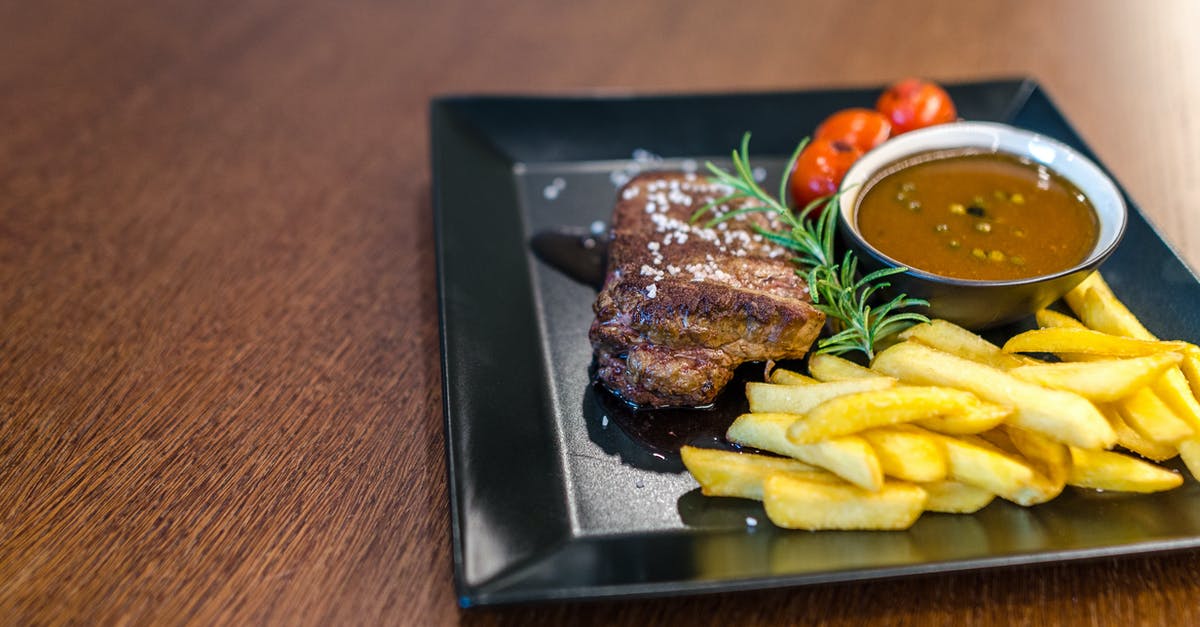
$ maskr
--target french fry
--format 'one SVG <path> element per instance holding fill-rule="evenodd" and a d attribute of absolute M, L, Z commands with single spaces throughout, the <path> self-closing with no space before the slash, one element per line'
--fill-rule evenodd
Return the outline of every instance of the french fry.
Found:
<path fill-rule="evenodd" d="M 869 378 L 875 378 L 883 376 L 867 368 L 859 365 L 844 358 L 829 354 L 815 354 L 810 356 L 808 366 L 812 377 L 820 381 L 828 382 Z"/>
<path fill-rule="evenodd" d="M 919 385 L 942 385 L 970 391 L 983 400 L 1015 409 L 1008 420 L 1011 424 L 1040 433 L 1055 440 L 1084 448 L 1102 449 L 1111 447 L 1116 441 L 1116 436 L 1106 420 L 1090 402 L 1075 394 L 1045 388 L 1019 380 L 1002 371 L 912 342 L 906 342 L 892 347 L 877 355 L 873 369 L 906 382 Z"/>
<path fill-rule="evenodd" d="M 1094 401 L 1109 402 L 1131 395 L 1139 389 L 1151 385 L 1173 366 L 1183 358 L 1179 353 L 1164 352 L 1148 356 L 1123 359 L 1110 359 L 1073 363 L 1069 362 L 1026 365 L 1011 369 L 1009 373 L 1022 380 L 1051 388 L 1072 392 Z"/>
<path fill-rule="evenodd" d="M 1011 353 L 1065 353 L 1079 355 L 1097 355 L 1109 357 L 1137 357 L 1157 354 L 1166 351 L 1181 351 L 1186 348 L 1185 343 L 1144 340 L 1112 335 L 1090 329 L 1064 328 L 1044 328 L 1025 332 L 1008 339 L 1002 350 Z"/>
<path fill-rule="evenodd" d="M 887 389 L 856 393 L 837 397 L 821 404 L 801 416 L 788 428 L 788 439 L 797 444 L 811 443 L 834 437 L 856 433 L 870 428 L 910 422 L 932 416 L 966 415 L 970 421 L 993 421 L 997 424 L 1012 412 L 1009 408 L 983 402 L 970 392 L 944 387 L 901 386 Z"/>
<path fill-rule="evenodd" d="M 955 413 L 931 416 L 914 421 L 915 425 L 934 432 L 949 435 L 958 435 L 979 434 L 993 429 L 1002 423 L 1012 413 L 1011 409 L 1003 408 L 1008 411 L 973 412 Z"/>
<path fill-rule="evenodd" d="M 1067 471 L 1069 467 L 1069 455 L 1065 446 L 1032 432 L 1007 425 L 988 432 L 966 438 L 967 443 L 974 443 L 1014 459 L 1030 467 L 1035 473 L 1025 486 L 1025 490 L 1013 497 L 1019 499 L 1019 504 L 1026 506 L 1047 502 L 1058 496 L 1064 488 Z"/>
<path fill-rule="evenodd" d="M 1124 414 L 1134 416 L 1133 422 L 1143 434 L 1159 433 L 1155 437 L 1171 439 L 1170 431 L 1181 431 L 1180 422 L 1187 425 L 1193 432 L 1200 433 L 1200 405 L 1190 391 L 1178 367 L 1171 366 L 1147 387 L 1135 390 L 1132 394 L 1116 399 L 1113 406 L 1124 409 Z M 1059 355 L 1068 361 L 1081 363 L 1103 361 L 1104 358 L 1088 355 L 1064 355 Z M 1136 449 L 1139 454 L 1154 459 L 1160 458 Z M 1160 356 L 1168 356 L 1175 353 L 1161 353 Z M 1093 398 L 1099 402 L 1104 402 L 1097 398 Z M 1174 456 L 1173 452 L 1167 457 Z"/>
<path fill-rule="evenodd" d="M 938 436 L 946 452 L 949 478 L 978 487 L 1015 503 L 1028 505 L 1044 501 L 1046 490 L 1035 482 L 1039 479 L 1030 465 L 991 446 L 980 438 L 969 436 L 958 438 L 946 436 Z"/>
<path fill-rule="evenodd" d="M 923 489 L 910 483 L 888 482 L 880 490 L 872 492 L 850 485 L 837 485 L 803 480 L 784 474 L 776 474 L 767 478 L 764 487 L 764 505 L 767 515 L 774 524 L 784 528 L 814 530 L 832 529 L 851 530 L 897 530 L 909 528 L 923 511 L 927 496 Z"/>
<path fill-rule="evenodd" d="M 827 470 L 849 482 L 869 490 L 878 490 L 883 484 L 883 475 L 880 463 L 874 450 L 864 439 L 854 436 L 841 437 L 813 444 L 797 445 L 786 439 L 787 428 L 796 420 L 796 415 L 772 413 L 749 413 L 738 417 L 728 429 L 726 438 L 731 442 L 794 458 L 804 462 Z"/>
<path fill-rule="evenodd" d="M 1082 322 L 1068 315 L 1047 309 L 1043 309 L 1036 312 L 1035 317 L 1037 323 L 1040 328 L 1088 328 Z"/>
<path fill-rule="evenodd" d="M 1055 481 L 1035 472 L 1035 477 L 1020 496 L 1021 501 L 1013 501 L 1023 506 L 1031 506 L 1051 501 L 1061 494 L 1066 485 L 1065 480 Z"/>
<path fill-rule="evenodd" d="M 1084 294 L 1091 289 L 1095 289 L 1112 294 L 1111 290 L 1099 272 L 1093 272 L 1075 287 L 1070 290 L 1063 298 L 1075 314 L 1082 317 L 1081 313 Z"/>
<path fill-rule="evenodd" d="M 1115 295 L 1098 274 L 1094 284 L 1082 293 L 1082 297 L 1076 299 L 1078 307 L 1068 302 L 1084 324 L 1089 328 L 1109 334 L 1145 340 L 1153 340 L 1157 339 Z"/>
<path fill-rule="evenodd" d="M 995 495 L 984 489 L 954 480 L 946 480 L 919 484 L 926 492 L 928 496 L 925 506 L 926 511 L 967 514 L 976 512 L 990 503 L 994 500 Z"/>
<path fill-rule="evenodd" d="M 1172 411 L 1195 431 L 1200 432 L 1200 406 L 1180 368 L 1174 367 L 1167 370 L 1152 386 L 1154 392 Z"/>
<path fill-rule="evenodd" d="M 864 379 L 817 383 L 806 385 L 780 385 L 768 383 L 750 382 L 746 384 L 746 394 L 751 412 L 777 412 L 803 414 L 831 399 L 855 393 L 889 388 L 895 386 L 897 382 L 894 378 L 879 376 L 869 379 Z"/>
<path fill-rule="evenodd" d="M 1025 507 L 1053 499 L 1068 485 L 1116 491 L 1153 492 L 1181 485 L 1180 474 L 1125 454 L 1102 450 L 1118 444 L 1134 454 L 1160 462 L 1179 454 L 1194 476 L 1200 476 L 1200 348 L 1185 342 L 1158 341 L 1114 295 L 1101 276 L 1095 273 L 1064 297 L 1081 320 L 1046 309 L 1036 314 L 1040 329 L 1015 336 L 1002 349 L 945 320 L 915 326 L 899 336 L 906 341 L 880 350 L 870 370 L 828 354 L 809 358 L 809 376 L 777 368 L 765 382 L 746 385 L 752 413 L 741 415 L 727 431 L 728 441 L 785 455 L 789 458 L 684 447 L 682 457 L 705 494 L 762 499 L 771 520 L 781 527 L 808 529 L 905 529 L 925 510 L 955 513 L 976 512 L 998 496 Z M 1056 353 L 1065 363 L 1046 363 L 1015 352 Z"/>
<path fill-rule="evenodd" d="M 684 446 L 680 451 L 684 465 L 701 486 L 702 493 L 708 496 L 727 496 L 762 500 L 763 482 L 770 474 L 789 473 L 808 480 L 843 483 L 841 478 L 794 459 Z"/>
<path fill-rule="evenodd" d="M 1200 478 L 1200 438 L 1192 438 L 1179 443 L 1178 448 L 1180 456 L 1194 479 Z"/>
<path fill-rule="evenodd" d="M 1088 287 L 1078 293 L 1073 292 L 1068 302 L 1088 327 L 1106 333 L 1146 341 L 1158 340 L 1115 295 L 1098 272 L 1088 279 Z M 1189 424 L 1193 430 L 1200 432 L 1200 404 L 1197 400 L 1197 391 L 1200 387 L 1195 380 L 1189 380 L 1181 368 L 1171 368 L 1154 385 L 1154 391 L 1177 416 Z M 1200 365 L 1193 361 L 1196 354 L 1194 345 L 1183 343 L 1183 366 L 1189 368 Z M 1200 379 L 1200 370 L 1194 373 Z"/>
<path fill-rule="evenodd" d="M 1184 354 L 1184 358 L 1181 364 L 1181 370 L 1189 384 L 1194 396 L 1200 399 L 1200 347 L 1193 345 L 1189 345 Z"/>
<path fill-rule="evenodd" d="M 1117 445 L 1145 458 L 1161 462 L 1175 457 L 1178 453 L 1177 449 L 1172 445 L 1159 443 L 1149 439 L 1139 433 L 1127 424 L 1117 408 L 1109 405 L 1103 405 L 1099 407 L 1117 435 Z"/>
<path fill-rule="evenodd" d="M 1073 486 L 1106 490 L 1146 493 L 1166 490 L 1178 487 L 1182 482 L 1182 477 L 1173 471 L 1127 456 L 1109 451 L 1082 450 L 1071 446 L 1072 468 L 1068 483 Z"/>
<path fill-rule="evenodd" d="M 908 481 L 921 482 L 940 481 L 946 477 L 947 469 L 945 454 L 936 440 L 918 429 L 913 429 L 897 426 L 864 431 L 861 435 L 875 450 L 885 475 Z"/>
<path fill-rule="evenodd" d="M 1020 357 L 1005 352 L 999 347 L 968 330 L 945 320 L 936 319 L 926 323 L 913 325 L 898 335 L 900 339 L 911 340 L 948 353 L 1002 370 L 1006 370 L 1020 366 L 1024 363 Z"/>
<path fill-rule="evenodd" d="M 1087 329 L 1085 324 L 1065 314 L 1059 314 L 1056 310 L 1042 309 L 1037 312 L 1036 316 L 1039 328 L 1048 329 Z M 1089 354 L 1057 353 L 1064 362 L 1096 362 L 1105 358 Z"/>
<path fill-rule="evenodd" d="M 992 448 L 1011 456 L 1020 457 L 1020 452 L 1013 443 L 1007 432 L 1004 428 L 993 428 L 995 429 L 980 433 L 975 436 L 978 440 L 981 440 Z"/>
<path fill-rule="evenodd" d="M 1071 459 L 1068 447 L 1036 433 L 1007 425 L 1005 430 L 1012 444 L 1033 467 L 1043 481 L 1034 482 L 1044 490 L 1043 497 L 1046 502 L 1058 495 L 1062 490 L 1070 473 Z"/>
<path fill-rule="evenodd" d="M 1069 307 L 1087 327 L 1109 332 L 1109 330 L 1093 326 L 1101 319 L 1121 319 L 1126 330 L 1134 333 L 1119 332 L 1113 331 L 1117 335 L 1127 335 L 1144 339 L 1155 339 L 1118 299 L 1100 272 L 1094 272 L 1062 297 Z M 1097 314 L 1096 304 L 1109 308 L 1109 314 Z M 1092 318 L 1092 324 L 1087 324 L 1091 315 L 1102 315 L 1102 318 Z M 1088 299 L 1092 302 L 1092 311 L 1088 311 Z M 1095 292 L 1094 296 L 1088 298 L 1088 292 Z"/>
<path fill-rule="evenodd" d="M 782 385 L 808 385 L 817 383 L 816 380 L 803 374 L 782 368 L 777 368 L 771 372 L 770 381 L 772 383 Z"/>
<path fill-rule="evenodd" d="M 1148 389 L 1142 389 L 1133 395 L 1120 401 L 1116 406 L 1125 422 L 1136 431 L 1148 439 L 1161 444 L 1173 445 L 1184 439 L 1193 435 L 1194 431 L 1188 424 L 1176 416 L 1167 405 Z"/>

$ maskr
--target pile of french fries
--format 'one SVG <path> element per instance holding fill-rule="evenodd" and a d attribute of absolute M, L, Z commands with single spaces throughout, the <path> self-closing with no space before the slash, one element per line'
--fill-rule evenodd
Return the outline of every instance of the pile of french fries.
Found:
<path fill-rule="evenodd" d="M 830 354 L 810 357 L 809 376 L 775 368 L 768 382 L 747 384 L 750 412 L 739 416 L 726 432 L 729 442 L 774 453 L 783 457 L 689 447 L 682 449 L 683 461 L 706 495 L 761 499 L 768 516 L 779 527 L 803 529 L 906 529 L 924 512 L 971 513 L 998 497 L 1025 506 L 1050 501 L 1068 485 L 1101 490 L 1151 493 L 1178 487 L 1184 480 L 1177 472 L 1154 463 L 1180 456 L 1194 477 L 1200 475 L 1200 348 L 1184 342 L 1162 341 L 1149 332 L 1095 273 L 1064 298 L 1079 319 L 1046 309 L 1037 314 L 1038 329 L 1014 336 L 1002 348 L 944 320 L 917 325 L 899 335 L 900 342 L 879 353 L 869 369 Z M 1037 360 L 1028 353 L 1056 355 L 1059 361 Z"/>

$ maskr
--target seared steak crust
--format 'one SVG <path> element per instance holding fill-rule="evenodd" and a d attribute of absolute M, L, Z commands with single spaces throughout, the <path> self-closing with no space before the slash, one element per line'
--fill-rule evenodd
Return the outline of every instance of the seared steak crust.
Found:
<path fill-rule="evenodd" d="M 825 317 L 811 306 L 806 283 L 796 274 L 787 252 L 755 233 L 752 226 L 779 227 L 769 215 L 756 213 L 739 216 L 710 229 L 702 226 L 712 215 L 690 225 L 691 215 L 706 203 L 729 194 L 729 189 L 683 173 L 647 173 L 632 180 L 620 191 L 614 215 L 607 277 L 593 308 L 596 316 L 588 335 L 597 354 L 599 379 L 629 402 L 651 406 L 696 406 L 711 403 L 742 362 L 803 357 L 820 330 Z M 718 214 L 734 210 L 744 205 L 719 205 Z"/>

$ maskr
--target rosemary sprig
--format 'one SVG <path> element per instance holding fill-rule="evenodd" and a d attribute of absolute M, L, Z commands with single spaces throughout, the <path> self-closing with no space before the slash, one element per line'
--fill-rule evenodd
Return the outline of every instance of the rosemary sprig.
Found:
<path fill-rule="evenodd" d="M 732 192 L 701 207 L 692 217 L 693 222 L 720 205 L 739 200 L 750 200 L 757 203 L 713 217 L 706 225 L 710 227 L 743 214 L 758 212 L 773 214 L 785 227 L 779 231 L 771 231 L 757 226 L 753 227 L 765 238 L 796 253 L 794 260 L 803 268 L 796 271 L 806 277 L 814 307 L 825 314 L 832 333 L 817 342 L 816 353 L 842 354 L 857 350 L 865 354 L 868 360 L 873 359 L 876 345 L 883 339 L 917 322 L 927 322 L 929 318 L 918 313 L 899 310 L 915 306 L 927 306 L 929 302 L 902 294 L 881 305 L 872 307 L 871 301 L 878 291 L 891 286 L 886 277 L 905 272 L 905 268 L 885 268 L 856 279 L 857 261 L 853 253 L 848 250 L 840 262 L 835 260 L 834 241 L 836 230 L 838 194 L 815 200 L 797 212 L 788 206 L 787 180 L 808 140 L 802 140 L 791 156 L 784 171 L 777 198 L 772 197 L 755 180 L 750 166 L 748 148 L 751 135 L 748 131 L 743 137 L 740 149 L 732 152 L 733 172 L 728 172 L 710 162 L 705 165 L 712 174 L 711 181 L 732 188 Z"/>

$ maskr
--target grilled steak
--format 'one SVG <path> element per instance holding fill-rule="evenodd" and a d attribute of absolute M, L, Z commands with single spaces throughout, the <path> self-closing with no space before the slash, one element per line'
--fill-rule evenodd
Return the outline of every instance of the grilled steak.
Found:
<path fill-rule="evenodd" d="M 730 190 L 688 173 L 647 173 L 632 180 L 620 191 L 612 222 L 612 234 L 606 279 L 593 307 L 596 317 L 588 334 L 597 355 L 599 380 L 629 402 L 649 406 L 697 406 L 711 403 L 742 362 L 803 357 L 824 324 L 824 315 L 811 306 L 806 283 L 796 274 L 787 252 L 753 231 L 754 225 L 777 229 L 773 217 L 759 213 L 741 215 L 708 229 L 702 225 L 712 214 L 695 224 L 688 224 L 693 213 L 708 202 L 727 195 Z M 745 205 L 732 203 L 716 207 L 719 215 Z"/>

